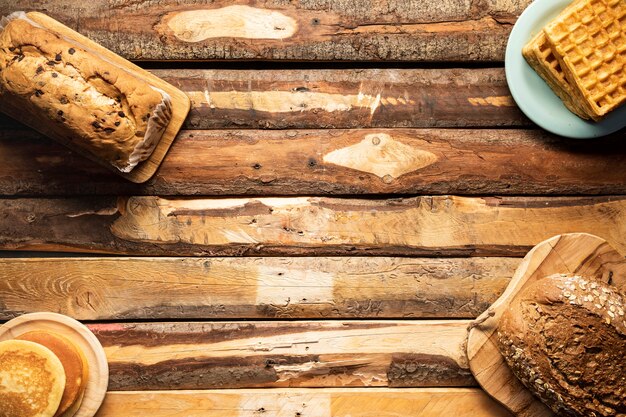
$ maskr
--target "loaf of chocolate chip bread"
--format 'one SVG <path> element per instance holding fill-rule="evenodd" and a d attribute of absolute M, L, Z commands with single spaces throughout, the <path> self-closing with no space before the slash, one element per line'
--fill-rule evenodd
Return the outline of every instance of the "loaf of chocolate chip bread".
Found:
<path fill-rule="evenodd" d="M 158 143 L 171 118 L 171 101 L 168 94 L 116 65 L 85 46 L 80 44 L 38 24 L 21 11 L 0 20 L 0 102 L 27 114 L 24 121 L 36 129 L 39 125 L 54 124 L 54 131 L 70 144 L 115 167 L 122 172 L 129 172 L 140 162 L 148 158 Z"/>
<path fill-rule="evenodd" d="M 498 347 L 512 371 L 522 383 L 559 416 L 594 417 L 626 417 L 626 319 L 623 295 L 611 286 L 579 276 L 555 275 L 537 281 L 521 291 L 514 299 L 503 315 L 498 325 Z"/>

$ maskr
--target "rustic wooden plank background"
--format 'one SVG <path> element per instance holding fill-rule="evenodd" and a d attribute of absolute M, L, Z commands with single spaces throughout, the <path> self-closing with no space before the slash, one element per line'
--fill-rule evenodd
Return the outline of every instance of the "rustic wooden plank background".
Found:
<path fill-rule="evenodd" d="M 85 321 L 104 345 L 111 368 L 110 391 L 98 416 L 275 416 L 279 417 L 382 416 L 510 416 L 480 389 L 469 372 L 464 351 L 466 326 L 501 294 L 525 252 L 545 238 L 570 231 L 598 234 L 626 255 L 626 130 L 598 140 L 567 140 L 538 129 L 517 108 L 508 89 L 502 64 L 508 33 L 530 0 L 445 0 L 435 5 L 427 0 L 277 0 L 247 1 L 113 0 L 81 3 L 71 0 L 0 0 L 0 16 L 16 10 L 41 10 L 187 92 L 192 102 L 191 113 L 160 170 L 147 184 L 131 184 L 6 117 L 0 116 L 0 320 L 40 310 L 56 311 Z M 75 252 L 80 256 L 49 258 L 48 252 Z M 23 258 L 12 257 L 13 250 L 30 250 Z"/>
<path fill-rule="evenodd" d="M 517 17 L 531 1 L 495 0 L 468 0 L 441 2 L 436 7 L 428 0 L 363 0 L 356 2 L 349 0 L 299 0 L 286 2 L 281 0 L 245 1 L 234 2 L 222 0 L 213 1 L 199 0 L 190 3 L 173 0 L 88 2 L 77 3 L 72 0 L 13 0 L 0 4 L 0 14 L 7 14 L 14 10 L 43 11 L 97 42 L 129 59 L 138 60 L 202 60 L 361 61 L 502 61 L 508 35 Z"/>
<path fill-rule="evenodd" d="M 95 198 L 36 199 L 23 198 L 0 200 L 0 249 L 83 252 L 140 255 L 180 256 L 289 255 L 346 255 L 513 256 L 523 255 L 536 243 L 558 234 L 572 232 L 593 233 L 605 239 L 618 250 L 626 252 L 626 200 L 623 196 L 585 197 L 489 197 L 427 196 L 399 199 L 349 199 L 318 197 L 203 199 L 176 199 L 148 196 L 124 198 L 99 197 Z"/>
<path fill-rule="evenodd" d="M 383 389 L 370 388 L 364 389 L 355 388 L 339 389 L 303 389 L 291 388 L 283 389 L 252 390 L 248 389 L 200 391 L 166 391 L 110 392 L 96 417 L 113 417 L 122 415 L 130 417 L 144 417 L 147 413 L 155 417 L 169 417 L 177 415 L 181 409 L 185 410 L 185 417 L 230 417 L 234 415 L 245 417 L 269 416 L 294 417 L 308 416 L 315 417 L 342 417 L 375 415 L 382 417 L 393 417 L 400 416 L 413 417 L 454 415 L 460 417 L 510 417 L 510 414 L 488 397 L 482 390 L 467 388 Z"/>
<path fill-rule="evenodd" d="M 181 322 L 94 324 L 89 327 L 104 346 L 110 369 L 109 390 L 163 389 L 188 389 L 266 387 L 396 386 L 400 387 L 467 386 L 477 385 L 470 371 L 464 348 L 469 321 L 446 320 L 442 321 L 333 321 L 290 322 L 227 322 L 211 323 Z"/>
<path fill-rule="evenodd" d="M 626 148 L 626 142 L 621 134 L 593 141 L 580 141 L 570 144 L 538 130 L 400 129 L 311 130 L 194 130 L 181 132 L 156 175 L 145 184 L 133 184 L 119 177 L 30 130 L 0 130 L 0 163 L 5 167 L 0 172 L 0 195 L 11 196 L 85 195 L 116 194 L 173 196 L 181 195 L 319 195 L 396 194 L 470 194 L 477 195 L 624 194 L 626 181 Z"/>
<path fill-rule="evenodd" d="M 81 320 L 200 319 L 262 318 L 267 319 L 322 318 L 476 318 L 501 294 L 519 262 L 518 258 L 461 258 L 301 257 L 297 258 L 158 258 L 0 259 L 0 268 L 4 276 L 0 283 L 0 319 L 5 320 L 24 313 L 39 311 L 55 311 Z"/>

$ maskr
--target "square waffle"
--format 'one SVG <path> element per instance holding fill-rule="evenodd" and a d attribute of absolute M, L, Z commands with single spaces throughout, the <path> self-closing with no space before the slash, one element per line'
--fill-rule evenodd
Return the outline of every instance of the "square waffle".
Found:
<path fill-rule="evenodd" d="M 583 119 L 589 119 L 590 117 L 582 107 L 577 102 L 575 94 L 571 85 L 565 76 L 556 57 L 555 56 L 548 42 L 543 29 L 523 48 L 522 54 L 531 67 L 537 72 L 564 103 L 568 109 Z"/>
<path fill-rule="evenodd" d="M 576 100 L 594 120 L 600 120 L 604 115 L 626 102 L 626 0 L 582 0 L 576 2 L 545 27 L 544 31 L 549 44 L 574 92 Z"/>

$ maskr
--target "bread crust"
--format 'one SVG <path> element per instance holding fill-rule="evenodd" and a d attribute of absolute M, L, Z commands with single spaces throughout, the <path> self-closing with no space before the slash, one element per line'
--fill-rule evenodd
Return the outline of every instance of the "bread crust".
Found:
<path fill-rule="evenodd" d="M 129 172 L 140 162 L 148 158 L 158 143 L 171 118 L 171 99 L 167 94 L 105 59 L 74 41 L 63 37 L 37 24 L 21 11 L 3 19 L 0 37 L 0 99 L 6 100 L 38 118 L 41 124 L 50 123 L 62 131 L 63 136 L 74 145 L 107 162 L 123 172 Z"/>
<path fill-rule="evenodd" d="M 579 276 L 553 275 L 531 284 L 517 295 L 503 315 L 498 326 L 497 344 L 507 363 L 519 380 L 559 416 L 592 417 L 623 417 L 626 413 L 626 323 L 624 298 L 617 290 L 608 285 Z"/>

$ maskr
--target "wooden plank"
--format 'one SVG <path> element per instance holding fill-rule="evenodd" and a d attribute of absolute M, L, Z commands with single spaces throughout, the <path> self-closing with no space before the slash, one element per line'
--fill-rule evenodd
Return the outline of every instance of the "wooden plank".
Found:
<path fill-rule="evenodd" d="M 313 128 L 410 127 L 471 127 L 522 126 L 531 124 L 515 104 L 508 89 L 503 68 L 484 68 L 480 69 L 365 69 L 317 70 L 152 70 L 154 74 L 166 80 L 186 92 L 191 99 L 193 108 L 186 125 L 187 129 L 242 128 L 302 129 Z"/>
<path fill-rule="evenodd" d="M 315 197 L 280 198 L 172 199 L 156 197 L 45 199 L 0 199 L 0 249 L 13 250 L 68 251 L 177 256 L 286 255 L 424 255 L 453 256 L 464 255 L 523 256 L 533 245 L 554 235 L 573 232 L 588 232 L 605 239 L 621 253 L 626 253 L 626 198 L 622 196 L 596 197 L 493 197 L 477 198 L 450 196 L 431 196 L 403 199 L 370 200 Z"/>
<path fill-rule="evenodd" d="M 0 320 L 7 320 L 25 313 L 39 311 L 53 311 L 82 320 L 192 319 L 297 318 L 474 318 L 487 309 L 503 291 L 519 262 L 517 258 L 362 258 L 52 258 L 0 259 Z"/>
<path fill-rule="evenodd" d="M 349 417 L 364 416 L 391 417 L 437 417 L 453 415 L 457 417 L 512 417 L 509 413 L 486 395 L 482 390 L 474 388 L 451 388 L 385 389 L 368 388 L 332 389 L 291 389 L 188 391 L 163 391 L 109 392 L 96 417 L 144 417 L 148 415 L 155 417 L 230 417 L 234 416 L 245 417 Z"/>
<path fill-rule="evenodd" d="M 126 195 L 247 195 L 402 194 L 498 194 L 502 195 L 581 194 L 626 194 L 626 170 L 615 167 L 626 166 L 626 142 L 620 133 L 608 138 L 567 143 L 542 131 L 503 130 L 397 129 L 364 129 L 360 130 L 310 130 L 264 131 L 229 130 L 181 132 L 154 178 L 141 186 L 123 180 L 31 131 L 0 131 L 0 195 L 83 195 L 87 194 Z"/>
<path fill-rule="evenodd" d="M 230 2 L 226 1 L 182 3 L 174 0 L 147 2 L 122 1 L 112 5 L 106 2 L 77 3 L 70 0 L 18 0 L 0 5 L 0 15 L 23 9 L 43 11 L 65 24 L 127 58 L 137 60 L 209 60 L 355 61 L 503 61 L 507 37 L 516 18 L 531 0 L 463 1 L 446 0 L 435 7 L 425 0 L 382 2 L 371 0 L 356 2 L 345 0 L 333 2 L 322 0 L 285 2 L 277 0 Z"/>
<path fill-rule="evenodd" d="M 183 126 L 188 129 L 246 128 L 271 129 L 433 127 L 514 127 L 531 125 L 515 104 L 508 89 L 503 68 L 466 69 L 403 69 L 253 70 L 186 70 L 174 69 L 152 70 L 154 74 L 185 92 L 192 101 L 192 110 Z M 0 118 L 0 127 L 14 127 L 6 118 Z"/>
<path fill-rule="evenodd" d="M 193 389 L 263 387 L 331 387 L 354 386 L 429 387 L 442 386 L 475 386 L 475 381 L 469 369 L 464 345 L 466 340 L 468 321 L 451 320 L 401 321 L 359 321 L 186 322 L 118 323 L 90 323 L 89 327 L 103 345 L 109 365 L 109 390 Z"/>

